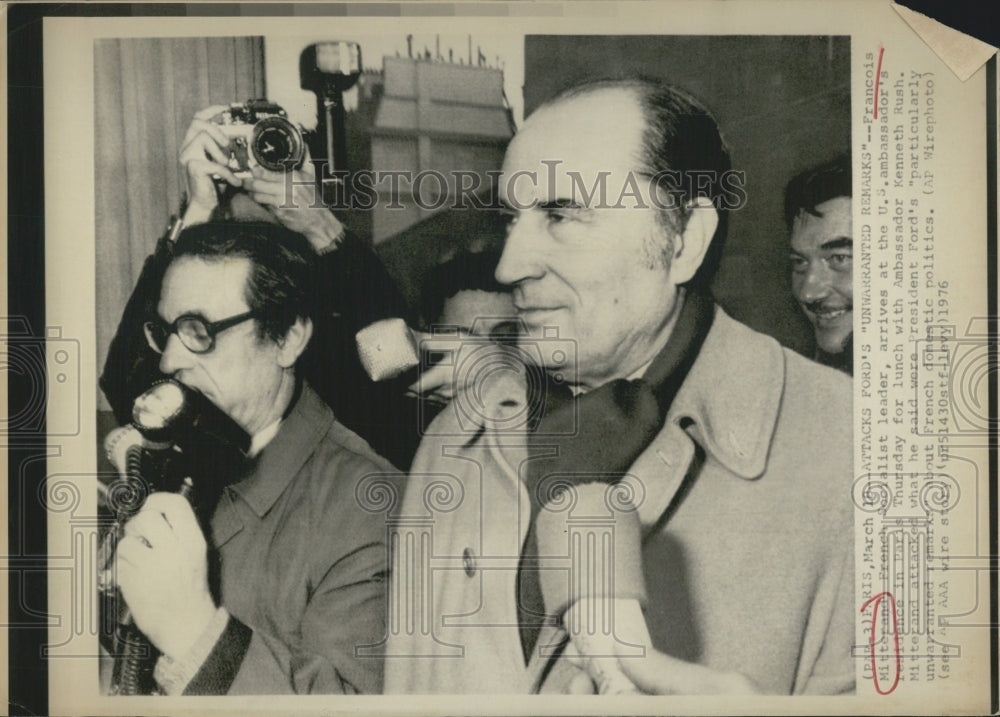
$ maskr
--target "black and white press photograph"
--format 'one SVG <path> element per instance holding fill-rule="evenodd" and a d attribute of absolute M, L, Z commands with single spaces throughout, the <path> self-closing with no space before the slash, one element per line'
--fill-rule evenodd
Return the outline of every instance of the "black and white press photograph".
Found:
<path fill-rule="evenodd" d="M 850 38 L 845 36 L 489 35 L 443 33 L 324 37 L 317 22 L 309 36 L 107 38 L 94 41 L 95 203 L 100 545 L 100 680 L 102 695 L 376 694 L 849 694 L 855 690 L 852 465 L 852 267 Z"/>
<path fill-rule="evenodd" d="M 996 48 L 892 0 L 684 2 L 680 0 L 222 3 L 13 3 L 7 13 L 8 318 L 0 352 L 11 385 L 0 440 L 8 457 L 8 693 L 11 714 L 83 715 L 984 714 L 1000 710 L 997 482 Z"/>

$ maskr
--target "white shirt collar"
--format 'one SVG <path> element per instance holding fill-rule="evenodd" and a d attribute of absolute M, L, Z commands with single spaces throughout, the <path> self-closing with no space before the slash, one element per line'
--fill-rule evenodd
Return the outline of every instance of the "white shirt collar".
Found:
<path fill-rule="evenodd" d="M 637 370 L 627 377 L 627 380 L 635 380 L 641 378 L 652 364 L 653 360 L 651 360 L 637 369 Z M 591 389 L 588 389 L 578 385 L 570 386 L 571 393 L 575 396 L 585 393 Z"/>
<path fill-rule="evenodd" d="M 276 435 L 280 427 L 281 421 L 280 417 L 258 432 L 252 437 L 248 456 L 252 458 L 256 457 Z"/>

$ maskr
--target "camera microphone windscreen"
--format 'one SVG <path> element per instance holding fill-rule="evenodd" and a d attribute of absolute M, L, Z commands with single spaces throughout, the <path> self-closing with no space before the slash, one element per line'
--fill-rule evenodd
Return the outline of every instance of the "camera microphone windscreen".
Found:
<path fill-rule="evenodd" d="M 377 321 L 359 331 L 356 335 L 359 359 L 371 379 L 376 382 L 393 378 L 419 365 L 419 358 L 413 335 L 403 319 L 395 318 Z"/>

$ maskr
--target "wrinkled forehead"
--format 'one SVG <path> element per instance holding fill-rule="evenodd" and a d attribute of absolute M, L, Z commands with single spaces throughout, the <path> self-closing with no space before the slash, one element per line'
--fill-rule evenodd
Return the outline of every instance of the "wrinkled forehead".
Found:
<path fill-rule="evenodd" d="M 172 260 L 165 274 L 161 288 L 159 306 L 164 318 L 171 319 L 166 313 L 177 315 L 188 313 L 199 313 L 210 319 L 219 318 L 215 314 L 225 316 L 231 310 L 245 311 L 247 307 L 246 297 L 247 285 L 252 265 L 249 259 L 242 257 L 183 255 Z"/>
<path fill-rule="evenodd" d="M 501 198 L 508 202 L 530 198 L 540 201 L 551 201 L 568 198 L 575 187 L 578 194 L 581 183 L 589 188 L 601 178 L 620 184 L 630 175 L 639 172 L 644 123 L 638 100 L 630 89 L 603 89 L 585 95 L 564 100 L 541 108 L 528 118 L 523 128 L 510 143 L 504 161 L 500 188 Z"/>

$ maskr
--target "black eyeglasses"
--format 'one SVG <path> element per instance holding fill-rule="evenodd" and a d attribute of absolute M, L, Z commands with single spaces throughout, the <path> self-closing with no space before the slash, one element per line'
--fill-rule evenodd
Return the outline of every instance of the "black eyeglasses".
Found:
<path fill-rule="evenodd" d="M 161 354 L 165 349 L 170 335 L 176 333 L 183 345 L 192 353 L 203 354 L 211 351 L 214 347 L 216 336 L 223 331 L 255 317 L 256 312 L 251 311 L 211 323 L 198 315 L 190 314 L 182 315 L 170 324 L 158 318 L 144 323 L 144 329 L 147 341 L 151 348 Z"/>

